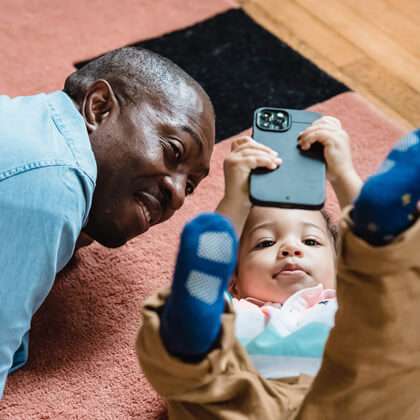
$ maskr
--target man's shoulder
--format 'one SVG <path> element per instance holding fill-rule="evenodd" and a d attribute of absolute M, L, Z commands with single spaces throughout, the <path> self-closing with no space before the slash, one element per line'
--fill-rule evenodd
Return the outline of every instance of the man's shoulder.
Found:
<path fill-rule="evenodd" d="M 60 152 L 64 149 L 56 144 L 54 148 L 56 133 L 51 118 L 47 103 L 45 93 L 33 96 L 12 98 L 4 97 L 0 97 L 0 137 L 2 141 L 0 143 L 0 173 L 20 168 L 33 166 L 37 164 L 41 167 L 44 163 L 66 159 L 65 153 L 60 156 Z"/>
<path fill-rule="evenodd" d="M 78 167 L 82 170 L 95 182 L 96 176 L 96 164 L 83 119 L 68 96 L 62 92 L 55 92 L 48 94 L 40 94 L 32 96 L 11 98 L 0 95 L 0 180 L 13 174 L 36 168 L 61 165 Z"/>
<path fill-rule="evenodd" d="M 66 223 L 83 226 L 87 220 L 93 197 L 94 185 L 86 175 L 76 168 L 65 166 L 46 166 L 19 173 L 0 182 L 0 207 L 5 211 L 14 209 L 15 219 L 27 220 L 29 218 L 35 222 L 44 223 L 43 221 L 61 224 Z"/>
<path fill-rule="evenodd" d="M 68 165 L 53 165 L 45 165 L 29 167 L 19 172 L 8 177 L 0 178 L 0 191 L 1 189 L 0 201 L 3 202 L 8 192 L 14 192 L 13 195 L 26 196 L 29 200 L 33 197 L 38 197 L 41 203 L 48 201 L 61 202 L 67 199 L 73 199 L 78 196 L 93 195 L 94 185 L 91 181 L 79 168 Z"/>

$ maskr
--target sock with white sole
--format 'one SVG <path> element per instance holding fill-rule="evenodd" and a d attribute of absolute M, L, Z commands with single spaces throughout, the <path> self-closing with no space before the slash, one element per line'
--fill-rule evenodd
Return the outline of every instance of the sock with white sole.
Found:
<path fill-rule="evenodd" d="M 235 268 L 238 243 L 233 226 L 226 218 L 216 213 L 203 213 L 187 224 L 182 232 L 180 246 L 176 264 L 171 293 L 162 311 L 160 333 L 164 344 L 168 352 L 186 361 L 196 361 L 202 359 L 214 346 L 218 338 L 221 326 L 221 316 L 224 310 L 224 293 Z"/>

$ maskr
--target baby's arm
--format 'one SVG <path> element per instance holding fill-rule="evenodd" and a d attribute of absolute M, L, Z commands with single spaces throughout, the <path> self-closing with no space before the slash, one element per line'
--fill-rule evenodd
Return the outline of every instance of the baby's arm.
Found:
<path fill-rule="evenodd" d="M 232 142 L 231 153 L 225 158 L 224 165 L 225 191 L 224 196 L 218 206 L 216 211 L 229 218 L 232 222 L 239 237 L 240 236 L 250 209 L 251 205 L 249 197 L 249 177 L 251 170 L 260 167 L 264 167 L 268 169 L 274 169 L 282 162 L 276 152 L 266 146 L 256 142 L 249 136 L 243 136 Z"/>
<path fill-rule="evenodd" d="M 308 150 L 313 143 L 318 142 L 324 146 L 324 155 L 327 165 L 327 177 L 334 189 L 340 205 L 342 209 L 353 202 L 359 193 L 362 186 L 362 182 L 353 165 L 348 133 L 343 129 L 339 120 L 330 116 L 325 116 L 316 121 L 299 135 L 299 143 L 303 150 Z"/>

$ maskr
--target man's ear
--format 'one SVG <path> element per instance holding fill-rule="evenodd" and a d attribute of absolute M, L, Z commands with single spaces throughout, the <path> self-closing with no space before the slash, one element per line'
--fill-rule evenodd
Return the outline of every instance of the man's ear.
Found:
<path fill-rule="evenodd" d="M 82 105 L 81 112 L 85 120 L 86 126 L 89 133 L 97 129 L 101 123 L 107 119 L 111 114 L 119 109 L 119 104 L 111 86 L 106 80 L 100 79 L 90 85 L 85 95 Z"/>

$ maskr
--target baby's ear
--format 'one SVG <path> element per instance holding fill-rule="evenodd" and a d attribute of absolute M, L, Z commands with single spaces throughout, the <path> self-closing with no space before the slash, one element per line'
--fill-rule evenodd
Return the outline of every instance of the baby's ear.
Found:
<path fill-rule="evenodd" d="M 237 268 L 235 268 L 235 270 L 232 276 L 228 286 L 228 292 L 234 297 L 238 298 L 237 281 Z"/>

